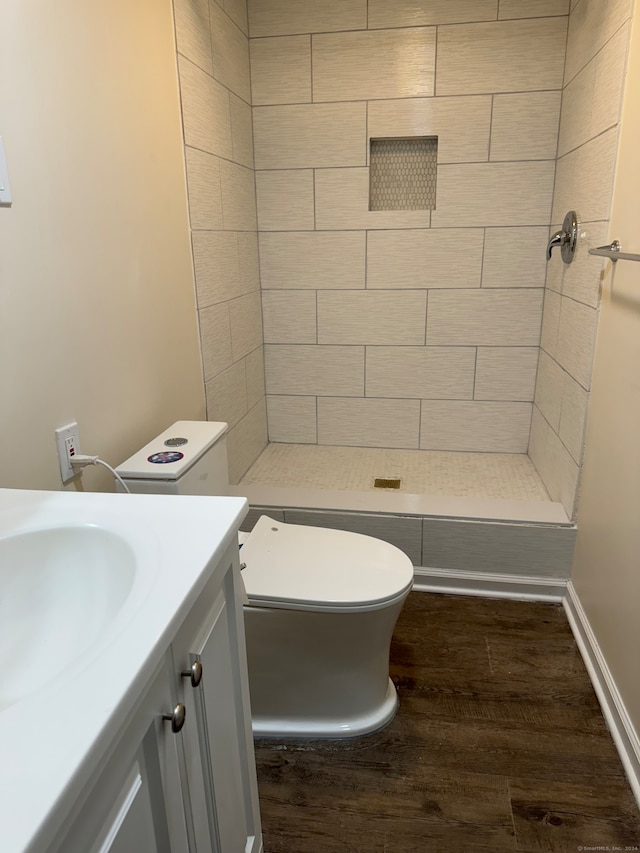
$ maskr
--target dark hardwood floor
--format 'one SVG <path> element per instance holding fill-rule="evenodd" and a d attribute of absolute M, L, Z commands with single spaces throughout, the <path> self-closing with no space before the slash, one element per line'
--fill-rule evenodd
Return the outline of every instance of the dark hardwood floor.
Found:
<path fill-rule="evenodd" d="M 561 606 L 419 593 L 411 593 L 396 627 L 391 654 L 391 675 L 398 689 L 401 706 L 393 722 L 379 733 L 347 741 L 256 741 L 256 749 L 265 853 L 489 853 L 598 850 L 640 850 L 640 816 Z"/>

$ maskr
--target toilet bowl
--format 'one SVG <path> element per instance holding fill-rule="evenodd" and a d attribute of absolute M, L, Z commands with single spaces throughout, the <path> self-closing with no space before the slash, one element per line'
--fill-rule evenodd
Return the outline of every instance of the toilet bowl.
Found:
<path fill-rule="evenodd" d="M 379 729 L 391 720 L 398 706 L 397 692 L 389 677 L 389 649 L 395 623 L 413 582 L 413 568 L 410 559 L 395 546 L 371 537 L 349 532 L 282 523 L 262 515 L 241 550 L 242 575 L 248 599 L 244 609 L 253 725 L 255 734 L 266 736 L 328 737 L 352 737 Z"/>
<path fill-rule="evenodd" d="M 394 626 L 413 581 L 413 567 L 408 557 L 394 545 L 365 535 L 324 528 L 287 524 L 262 515 L 249 535 L 241 535 L 241 575 L 246 593 L 244 612 L 253 731 L 256 736 L 335 738 L 353 737 L 380 729 L 392 719 L 399 705 L 395 688 L 389 677 L 389 650 Z M 228 487 L 225 438 L 226 424 L 182 421 L 172 426 L 116 469 L 132 492 L 184 494 L 226 494 Z"/>

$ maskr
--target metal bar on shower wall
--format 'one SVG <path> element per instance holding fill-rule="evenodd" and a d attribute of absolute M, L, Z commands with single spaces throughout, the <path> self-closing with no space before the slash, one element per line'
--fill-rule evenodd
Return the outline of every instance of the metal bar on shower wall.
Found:
<path fill-rule="evenodd" d="M 615 262 L 619 260 L 623 260 L 640 261 L 640 254 L 626 253 L 620 251 L 620 241 L 614 240 L 611 244 L 588 250 L 588 254 L 608 258 Z"/>

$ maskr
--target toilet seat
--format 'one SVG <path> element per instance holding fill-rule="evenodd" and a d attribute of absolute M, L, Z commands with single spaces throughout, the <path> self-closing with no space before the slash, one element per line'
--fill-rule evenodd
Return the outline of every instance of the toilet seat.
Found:
<path fill-rule="evenodd" d="M 280 608 L 329 612 L 353 612 L 383 608 L 404 597 L 413 584 L 413 565 L 401 550 L 386 542 L 357 533 L 284 523 L 262 515 L 241 549 L 240 558 L 245 567 L 242 576 L 250 604 Z"/>

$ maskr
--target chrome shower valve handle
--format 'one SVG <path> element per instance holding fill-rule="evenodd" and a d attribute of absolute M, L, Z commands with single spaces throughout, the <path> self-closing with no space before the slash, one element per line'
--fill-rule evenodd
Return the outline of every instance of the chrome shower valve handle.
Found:
<path fill-rule="evenodd" d="M 547 260 L 551 260 L 553 247 L 559 246 L 561 250 L 561 255 L 562 259 L 565 264 L 570 264 L 573 260 L 577 238 L 578 228 L 577 216 L 575 211 L 569 211 L 564 218 L 562 229 L 554 234 L 549 241 L 547 248 Z"/>

